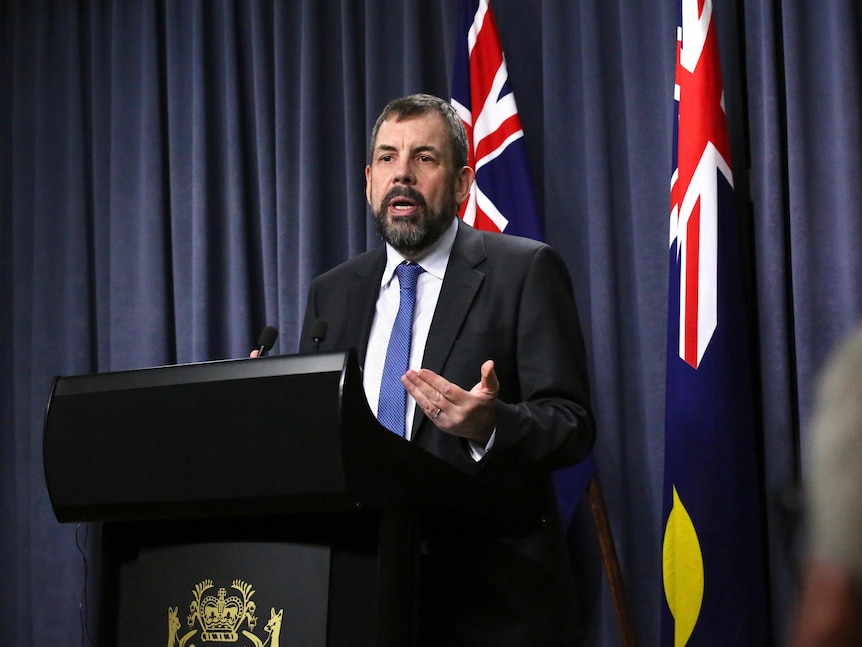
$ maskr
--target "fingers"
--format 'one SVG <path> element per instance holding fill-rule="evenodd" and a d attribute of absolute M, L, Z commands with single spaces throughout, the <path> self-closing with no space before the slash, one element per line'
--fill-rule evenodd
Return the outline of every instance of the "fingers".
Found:
<path fill-rule="evenodd" d="M 480 370 L 480 380 L 469 392 L 428 369 L 410 370 L 403 376 L 402 381 L 407 391 L 414 399 L 418 407 L 443 431 L 479 441 L 487 441 L 494 424 L 494 406 L 499 388 L 499 383 L 494 367 L 494 362 L 490 360 L 484 363 Z"/>
<path fill-rule="evenodd" d="M 427 369 L 422 369 L 418 371 L 410 370 L 402 377 L 402 382 L 407 390 L 423 410 L 430 415 L 434 413 L 438 407 L 444 408 L 451 403 L 457 404 L 460 400 L 459 393 L 465 393 L 464 391 L 444 378 Z"/>
<path fill-rule="evenodd" d="M 453 425 L 457 425 L 461 419 L 462 413 L 459 406 L 464 390 L 426 368 L 419 371 L 409 370 L 402 379 L 405 389 L 414 399 L 418 408 L 422 410 L 438 427 L 444 430 L 450 430 Z"/>
<path fill-rule="evenodd" d="M 499 381 L 495 372 L 493 360 L 488 360 L 481 366 L 481 374 L 480 389 L 486 393 L 496 395 L 499 390 Z"/>

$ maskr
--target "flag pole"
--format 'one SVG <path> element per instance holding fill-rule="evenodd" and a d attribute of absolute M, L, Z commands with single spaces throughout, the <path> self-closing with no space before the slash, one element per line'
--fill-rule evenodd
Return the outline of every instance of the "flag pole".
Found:
<path fill-rule="evenodd" d="M 608 580 L 621 637 L 624 647 L 636 647 L 636 640 L 634 630 L 631 622 L 625 588 L 602 490 L 598 478 L 597 469 L 591 478 L 587 487 L 587 494 L 590 508 L 593 518 L 604 567 Z"/>

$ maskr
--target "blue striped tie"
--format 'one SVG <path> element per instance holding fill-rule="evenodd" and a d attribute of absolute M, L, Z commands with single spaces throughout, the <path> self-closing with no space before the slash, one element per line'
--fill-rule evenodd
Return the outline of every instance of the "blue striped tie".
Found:
<path fill-rule="evenodd" d="M 401 437 L 405 437 L 406 399 L 406 391 L 400 379 L 408 369 L 412 332 L 413 317 L 416 299 L 416 286 L 418 277 L 424 270 L 420 265 L 404 262 L 397 266 L 395 272 L 399 279 L 400 295 L 399 307 L 391 333 L 383 371 L 379 396 L 377 417 L 381 424 Z"/>

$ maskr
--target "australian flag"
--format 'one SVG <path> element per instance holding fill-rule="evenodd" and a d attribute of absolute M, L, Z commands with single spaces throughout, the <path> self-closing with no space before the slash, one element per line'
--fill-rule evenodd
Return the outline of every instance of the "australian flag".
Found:
<path fill-rule="evenodd" d="M 535 195 L 522 128 L 514 95 L 510 86 L 506 62 L 493 12 L 489 0 L 461 0 L 452 85 L 452 102 L 465 125 L 469 144 L 469 164 L 477 174 L 469 199 L 462 206 L 461 217 L 477 229 L 507 233 L 540 240 L 544 238 L 543 222 Z M 568 523 L 594 472 L 593 456 L 580 465 L 554 474 L 563 521 Z"/>
<path fill-rule="evenodd" d="M 760 431 L 752 338 L 755 328 L 746 304 L 743 246 L 744 227 L 737 214 L 712 0 L 681 0 L 677 45 L 673 170 L 671 181 L 664 506 L 663 575 L 665 598 L 662 621 L 662 646 L 723 647 L 730 645 L 770 645 Z"/>
<path fill-rule="evenodd" d="M 494 16 L 488 0 L 463 0 L 460 5 L 459 25 L 452 84 L 452 102 L 466 127 L 469 144 L 469 164 L 477 174 L 469 199 L 462 206 L 461 217 L 478 229 L 508 233 L 542 240 L 544 232 L 531 178 L 523 132 L 514 96 L 509 83 L 507 68 Z"/>

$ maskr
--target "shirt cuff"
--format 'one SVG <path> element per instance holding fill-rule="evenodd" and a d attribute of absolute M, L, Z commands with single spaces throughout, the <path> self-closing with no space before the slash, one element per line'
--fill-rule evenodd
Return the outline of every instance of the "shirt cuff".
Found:
<path fill-rule="evenodd" d="M 496 429 L 494 429 L 487 443 L 483 444 L 477 443 L 476 441 L 468 440 L 470 450 L 470 454 L 474 461 L 478 462 L 491 450 L 494 443 L 496 433 Z"/>

